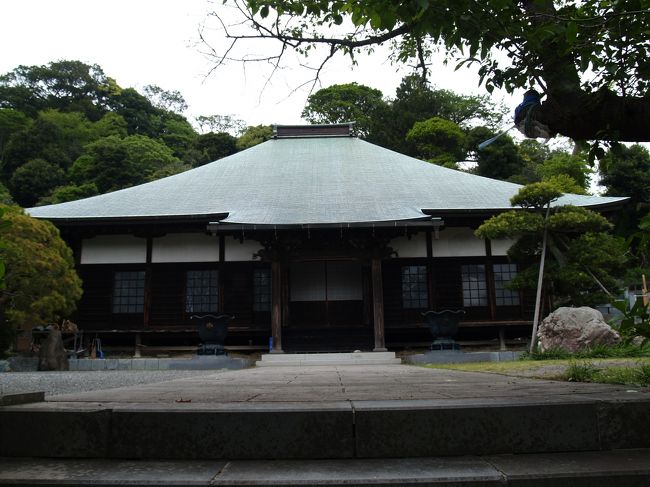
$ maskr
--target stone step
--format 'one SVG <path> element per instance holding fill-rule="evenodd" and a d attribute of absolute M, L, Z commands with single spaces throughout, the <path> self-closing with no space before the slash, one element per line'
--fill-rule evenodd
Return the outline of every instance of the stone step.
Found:
<path fill-rule="evenodd" d="M 54 485 L 63 486 L 84 485 L 107 486 L 123 485 L 136 486 L 242 486 L 319 486 L 323 485 L 370 486 L 458 486 L 475 487 L 479 486 L 592 487 L 647 487 L 650 483 L 650 449 L 595 452 L 507 455 L 480 457 L 431 457 L 427 458 L 281 461 L 165 461 L 19 459 L 11 458 L 0 459 L 0 485 Z"/>
<path fill-rule="evenodd" d="M 650 400 L 641 394 L 626 398 L 615 394 L 590 399 L 583 396 L 494 398 L 431 400 L 309 402 L 295 403 L 268 402 L 196 403 L 176 401 L 178 394 L 170 390 L 168 403 L 48 402 L 0 407 L 0 457 L 52 457 L 71 458 L 285 460 L 296 459 L 392 458 L 593 451 L 650 447 Z"/>
<path fill-rule="evenodd" d="M 394 352 L 360 352 L 342 353 L 339 352 L 335 353 L 324 353 L 266 354 L 262 356 L 260 360 L 256 362 L 256 366 L 299 366 L 322 365 L 387 365 L 400 364 L 401 360 L 396 357 Z"/>

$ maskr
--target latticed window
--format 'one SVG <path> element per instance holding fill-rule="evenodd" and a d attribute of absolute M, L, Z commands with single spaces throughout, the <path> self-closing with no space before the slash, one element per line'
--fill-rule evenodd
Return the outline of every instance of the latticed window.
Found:
<path fill-rule="evenodd" d="M 428 308 L 427 267 L 424 265 L 402 266 L 402 300 L 404 308 Z"/>
<path fill-rule="evenodd" d="M 144 310 L 144 301 L 145 271 L 121 271 L 114 274 L 113 307 L 113 313 L 142 313 Z"/>
<path fill-rule="evenodd" d="M 203 312 L 214 312 L 218 311 L 219 300 L 218 283 L 218 270 L 195 270 L 187 272 L 186 293 L 186 312 L 190 313 Z"/>
<path fill-rule="evenodd" d="M 271 295 L 271 273 L 270 269 L 255 269 L 253 273 L 253 298 L 254 296 L 253 307 L 254 311 L 262 312 L 265 311 L 270 311 Z"/>
<path fill-rule="evenodd" d="M 508 289 L 507 284 L 517 275 L 517 268 L 516 264 L 494 264 L 493 269 L 495 284 L 495 298 L 497 306 L 515 306 L 520 304 L 518 292 Z"/>
<path fill-rule="evenodd" d="M 488 302 L 487 286 L 485 269 L 485 265 L 461 265 L 461 273 L 463 296 L 463 305 L 466 307 L 487 306 Z"/>

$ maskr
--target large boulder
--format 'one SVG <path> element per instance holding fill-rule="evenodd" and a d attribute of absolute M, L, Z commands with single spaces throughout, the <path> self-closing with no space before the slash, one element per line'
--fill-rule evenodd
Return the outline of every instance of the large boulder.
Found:
<path fill-rule="evenodd" d="M 620 341 L 620 335 L 605 322 L 601 313 L 593 308 L 585 307 L 560 307 L 545 318 L 541 323 L 538 330 L 539 349 L 543 352 L 552 349 L 563 349 L 569 352 L 575 352 L 601 344 L 614 345 Z"/>
<path fill-rule="evenodd" d="M 46 339 L 42 341 L 39 351 L 39 370 L 44 371 L 58 371 L 69 370 L 69 363 L 63 343 L 61 331 L 57 329 L 50 329 Z"/>

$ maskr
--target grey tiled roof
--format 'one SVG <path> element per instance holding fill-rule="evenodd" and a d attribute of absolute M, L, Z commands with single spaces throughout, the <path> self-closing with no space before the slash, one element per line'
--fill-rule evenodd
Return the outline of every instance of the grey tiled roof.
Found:
<path fill-rule="evenodd" d="M 352 137 L 330 137 L 326 138 L 300 138 L 271 140 L 244 151 L 198 168 L 153 182 L 81 200 L 29 209 L 29 213 L 35 217 L 54 220 L 118 219 L 131 218 L 205 216 L 228 212 L 225 222 L 276 225 L 375 222 L 423 218 L 422 209 L 438 211 L 501 210 L 510 208 L 509 200 L 521 186 L 444 168 L 397 153 Z M 565 195 L 560 203 L 584 206 L 601 206 L 619 202 L 625 198 Z"/>

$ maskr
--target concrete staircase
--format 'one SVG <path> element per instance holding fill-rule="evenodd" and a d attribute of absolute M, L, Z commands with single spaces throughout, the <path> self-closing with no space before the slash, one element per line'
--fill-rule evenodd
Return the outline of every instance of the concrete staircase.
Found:
<path fill-rule="evenodd" d="M 440 372 L 436 383 L 425 381 L 430 374 L 416 367 L 413 373 L 405 366 L 308 369 L 252 369 L 201 378 L 153 384 L 120 403 L 120 392 L 111 390 L 44 402 L 17 404 L 18 399 L 0 401 L 0 457 L 0 485 L 170 486 L 175 485 L 261 486 L 302 485 L 481 487 L 485 486 L 542 487 L 648 487 L 650 483 L 650 395 L 639 391 L 587 384 L 566 387 L 547 381 L 519 381 L 511 396 L 503 396 L 504 387 L 516 379 L 480 374 L 468 375 L 474 381 L 464 380 L 459 373 Z M 397 389 L 411 376 L 408 389 L 435 387 L 437 398 L 404 400 L 358 399 L 381 383 L 385 390 Z M 261 393 L 277 388 L 281 393 L 265 401 L 215 402 L 207 391 L 200 402 L 200 392 L 214 389 L 217 395 L 225 393 L 227 383 L 240 390 L 252 384 Z M 290 402 L 301 376 L 301 391 L 320 389 L 318 401 Z M 334 388 L 352 390 L 355 398 L 347 400 L 330 399 L 335 393 Z M 325 371 L 338 378 L 339 387 L 324 379 Z M 360 380 L 346 381 L 346 375 L 356 375 Z"/>
<path fill-rule="evenodd" d="M 276 354 L 264 354 L 260 360 L 256 362 L 256 366 L 261 367 L 288 366 L 330 366 L 361 365 L 394 365 L 401 364 L 401 360 L 396 357 L 394 352 L 353 352 L 349 353 L 300 353 L 292 354 L 288 353 Z"/>

